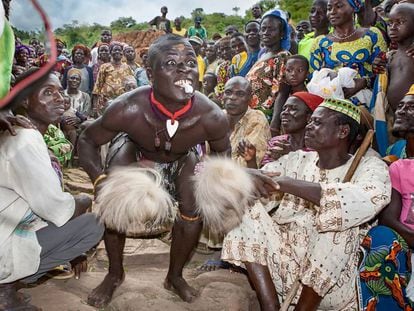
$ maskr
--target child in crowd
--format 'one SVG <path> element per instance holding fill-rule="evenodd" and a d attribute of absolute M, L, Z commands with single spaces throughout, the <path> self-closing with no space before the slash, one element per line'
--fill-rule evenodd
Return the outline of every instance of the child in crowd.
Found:
<path fill-rule="evenodd" d="M 307 78 L 309 74 L 309 63 L 305 56 L 299 55 L 294 55 L 289 57 L 286 63 L 286 68 L 285 75 L 286 83 L 291 86 L 290 94 L 303 91 L 306 92 L 307 90 L 305 83 Z"/>
<path fill-rule="evenodd" d="M 146 68 L 148 57 L 148 48 L 143 48 L 139 53 L 139 55 L 141 59 L 141 67 L 138 68 L 135 72 L 135 77 L 137 81 L 138 87 L 145 85 L 149 85 L 150 83 L 146 72 Z"/>
<path fill-rule="evenodd" d="M 234 56 L 231 61 L 231 74 L 230 72 L 231 77 L 240 75 L 245 76 L 249 70 L 246 71 L 244 67 L 248 59 L 247 46 L 244 35 L 238 32 L 236 32 L 231 36 L 230 45 Z"/>
<path fill-rule="evenodd" d="M 281 134 L 280 129 L 280 115 L 283 107 L 289 96 L 297 92 L 308 92 L 305 83 L 307 78 L 309 74 L 309 63 L 306 57 L 299 55 L 293 55 L 288 58 L 286 63 L 285 70 L 285 82 L 288 87 L 281 88 L 276 98 L 274 106 L 273 118 L 270 125 L 271 129 L 272 136 L 277 136 Z"/>
<path fill-rule="evenodd" d="M 392 41 L 398 44 L 398 49 L 389 53 L 388 68 L 389 80 L 387 92 L 387 97 L 390 109 L 388 116 L 389 120 L 389 124 L 392 124 L 396 108 L 401 100 L 408 91 L 410 87 L 414 82 L 414 59 L 410 56 L 407 55 L 407 49 L 414 43 L 414 22 L 413 18 L 414 12 L 414 4 L 410 3 L 400 3 L 392 8 L 389 16 L 388 29 L 388 33 Z"/>
<path fill-rule="evenodd" d="M 80 126 L 83 122 L 87 120 L 87 116 L 76 110 L 71 106 L 70 96 L 64 96 L 64 107 L 65 111 L 62 117 L 61 125 L 61 129 L 65 136 L 70 142 L 72 146 L 76 147 L 77 139 Z"/>
<path fill-rule="evenodd" d="M 207 97 L 218 105 L 222 108 L 223 108 L 221 103 L 216 96 L 214 90 L 217 84 L 217 77 L 214 73 L 210 72 L 208 72 L 204 75 L 203 82 L 203 88 L 202 90 L 204 95 L 208 96 Z"/>
<path fill-rule="evenodd" d="M 138 86 L 136 78 L 133 76 L 128 76 L 126 77 L 125 77 L 123 82 L 124 86 L 124 91 L 127 92 L 131 91 L 137 88 Z"/>
<path fill-rule="evenodd" d="M 77 129 L 77 125 L 72 122 L 69 122 L 69 120 L 77 118 L 76 111 L 75 109 L 71 107 L 70 99 L 68 96 L 64 96 L 64 107 L 65 111 L 62 117 L 61 128 L 66 138 L 70 141 L 73 146 L 76 146 L 77 132 L 76 134 Z"/>

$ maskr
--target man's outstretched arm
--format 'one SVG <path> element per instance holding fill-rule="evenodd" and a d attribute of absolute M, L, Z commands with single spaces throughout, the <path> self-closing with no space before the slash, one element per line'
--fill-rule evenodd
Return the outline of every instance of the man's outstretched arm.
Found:
<path fill-rule="evenodd" d="M 208 142 L 213 155 L 218 155 L 231 156 L 231 147 L 229 137 L 230 132 L 228 122 L 226 116 L 219 110 L 213 113 L 208 119 L 205 126 L 207 132 L 208 138 Z"/>
<path fill-rule="evenodd" d="M 118 125 L 125 124 L 124 115 L 124 106 L 122 102 L 113 103 L 110 107 L 108 107 L 104 115 L 96 120 L 83 131 L 79 138 L 78 146 L 80 166 L 83 167 L 91 179 L 92 183 L 103 171 L 103 170 L 100 152 L 100 146 L 106 144 L 120 132 L 122 131 L 122 127 Z"/>

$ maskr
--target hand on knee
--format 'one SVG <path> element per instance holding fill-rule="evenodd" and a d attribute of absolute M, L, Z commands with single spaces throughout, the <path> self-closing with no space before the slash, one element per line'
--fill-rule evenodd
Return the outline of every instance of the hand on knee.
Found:
<path fill-rule="evenodd" d="M 73 219 L 87 212 L 87 211 L 92 205 L 92 199 L 88 196 L 84 194 L 80 194 L 75 196 L 74 195 L 75 203 L 75 210 L 73 215 L 71 219 Z"/>

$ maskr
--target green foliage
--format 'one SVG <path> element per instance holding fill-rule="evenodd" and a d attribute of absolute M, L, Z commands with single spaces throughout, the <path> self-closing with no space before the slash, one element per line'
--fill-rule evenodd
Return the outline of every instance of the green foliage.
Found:
<path fill-rule="evenodd" d="M 62 27 L 58 28 L 54 31 L 55 35 L 66 43 L 69 50 L 76 44 L 83 44 L 90 47 L 98 40 L 99 40 L 101 31 L 107 27 L 101 25 L 96 23 L 92 25 L 84 24 L 80 24 L 75 20 L 70 24 L 64 24 Z"/>
<path fill-rule="evenodd" d="M 29 40 L 34 37 L 38 37 L 38 33 L 34 31 L 29 31 L 31 32 L 20 30 L 12 26 L 13 31 L 16 37 L 20 38 L 21 40 L 25 42 Z"/>
<path fill-rule="evenodd" d="M 233 6 L 232 11 L 236 12 L 235 13 L 235 15 L 238 15 L 239 10 L 240 12 L 240 7 L 236 7 L 238 6 L 234 7 Z"/>
<path fill-rule="evenodd" d="M 191 18 L 194 22 L 194 18 L 197 16 L 205 17 L 204 16 L 205 14 L 203 8 L 197 8 L 193 10 L 191 14 Z"/>
<path fill-rule="evenodd" d="M 282 9 L 291 13 L 291 19 L 296 23 L 300 21 L 301 20 L 308 20 L 310 9 L 312 4 L 312 0 L 280 0 L 279 4 Z"/>
<path fill-rule="evenodd" d="M 207 30 L 209 38 L 215 33 L 224 34 L 224 30 L 227 26 L 232 25 L 236 26 L 243 33 L 245 23 L 253 18 L 250 9 L 246 10 L 244 17 L 239 15 L 240 9 L 236 5 L 233 9 L 234 14 L 230 15 L 226 15 L 222 13 L 216 13 L 206 14 L 202 8 L 195 8 L 189 17 L 181 16 L 182 22 L 182 26 L 187 29 L 194 24 L 194 16 L 202 16 L 202 24 Z M 65 24 L 54 31 L 56 36 L 66 42 L 69 50 L 77 43 L 81 43 L 91 47 L 99 40 L 101 31 L 110 27 L 95 23 L 91 25 L 87 24 L 81 24 L 78 20 L 74 20 L 69 24 Z M 303 19 L 307 19 L 312 0 L 261 0 L 257 2 L 262 6 L 264 12 L 274 8 L 279 4 L 281 8 L 290 12 L 292 16 L 292 21 L 297 22 Z M 147 22 L 138 23 L 131 17 L 121 17 L 116 20 L 109 23 L 114 35 L 118 33 L 149 29 Z M 30 38 L 35 37 L 42 39 L 45 35 L 40 31 L 36 30 L 31 32 L 23 31 L 13 28 L 16 35 L 24 41 L 28 41 Z"/>
<path fill-rule="evenodd" d="M 263 13 L 267 12 L 269 10 L 273 9 L 277 6 L 277 2 L 279 1 L 271 0 L 261 0 L 261 1 L 256 2 L 260 4 Z M 250 7 L 249 9 L 245 11 L 245 18 L 247 21 L 250 20 L 254 19 Z M 297 1 L 295 0 L 287 0 L 290 1 Z"/>
<path fill-rule="evenodd" d="M 210 14 L 205 17 L 205 26 L 207 29 L 209 37 L 210 37 L 215 33 L 225 34 L 224 33 L 224 31 L 227 26 L 232 25 L 236 26 L 240 32 L 244 32 L 244 24 L 245 22 L 243 18 L 239 16 L 233 15 L 229 16 L 225 16 L 225 18 L 222 18 L 215 14 L 220 14 L 218 13 L 212 13 L 214 14 Z"/>
<path fill-rule="evenodd" d="M 136 24 L 136 20 L 131 17 L 121 17 L 116 20 L 110 23 L 110 26 L 113 31 L 117 31 L 116 30 L 134 27 Z"/>

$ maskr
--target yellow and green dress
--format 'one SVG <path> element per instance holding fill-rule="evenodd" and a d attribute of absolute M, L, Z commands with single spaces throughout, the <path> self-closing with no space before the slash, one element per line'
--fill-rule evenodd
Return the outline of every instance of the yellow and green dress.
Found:
<path fill-rule="evenodd" d="M 0 9 L 0 82 L 0 99 L 6 96 L 9 91 L 10 87 L 11 75 L 14 53 L 14 36 L 13 31 L 9 23 L 6 19 L 4 15 L 4 11 Z"/>
<path fill-rule="evenodd" d="M 70 160 L 72 156 L 73 147 L 71 143 L 67 140 L 63 132 L 57 126 L 50 124 L 46 132 L 43 136 L 43 138 L 48 148 L 52 153 L 59 163 L 62 166 L 66 165 Z"/>
<path fill-rule="evenodd" d="M 246 51 L 242 51 L 244 52 L 239 53 L 234 56 L 233 57 L 231 61 L 231 76 L 238 76 L 246 63 L 248 59 L 248 54 Z"/>

